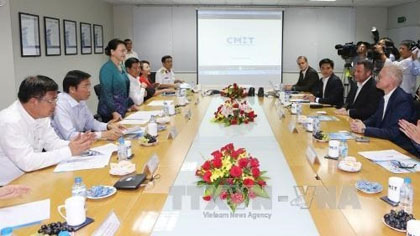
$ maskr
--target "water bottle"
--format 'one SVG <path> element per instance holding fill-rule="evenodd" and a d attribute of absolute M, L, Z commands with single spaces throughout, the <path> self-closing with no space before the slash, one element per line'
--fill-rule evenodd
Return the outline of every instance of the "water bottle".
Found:
<path fill-rule="evenodd" d="M 147 127 L 147 132 L 152 136 L 156 137 L 157 135 L 157 125 L 155 116 L 151 116 L 151 118 Z"/>
<path fill-rule="evenodd" d="M 296 112 L 298 116 L 300 116 L 302 112 L 302 104 L 298 102 L 297 104 L 296 111 L 298 112 Z"/>
<path fill-rule="evenodd" d="M 118 140 L 118 161 L 128 160 L 127 159 L 127 146 L 125 144 L 124 138 L 122 137 L 121 136 Z"/>
<path fill-rule="evenodd" d="M 413 202 L 413 188 L 411 184 L 411 179 L 407 177 L 405 178 L 404 179 L 404 183 L 401 187 L 400 192 L 400 199 L 399 206 L 400 210 L 403 210 L 409 214 L 412 214 Z"/>
<path fill-rule="evenodd" d="M 86 198 L 87 194 L 87 192 L 86 185 L 82 182 L 82 178 L 80 177 L 76 177 L 74 183 L 72 187 L 72 196 L 81 196 Z"/>
<path fill-rule="evenodd" d="M 2 229 L 1 228 L 0 235 L 3 236 L 11 236 L 15 235 L 13 233 L 13 228 L 11 227 L 7 227 Z"/>
<path fill-rule="evenodd" d="M 343 159 L 348 156 L 348 145 L 345 139 L 344 139 L 340 141 L 339 149 L 339 153 L 342 160 Z"/>
<path fill-rule="evenodd" d="M 169 106 L 167 102 L 165 101 L 164 100 L 163 106 L 163 110 L 164 116 L 169 116 Z"/>
<path fill-rule="evenodd" d="M 320 131 L 320 122 L 317 116 L 315 118 L 314 116 L 313 123 L 313 135 L 314 135 Z"/>

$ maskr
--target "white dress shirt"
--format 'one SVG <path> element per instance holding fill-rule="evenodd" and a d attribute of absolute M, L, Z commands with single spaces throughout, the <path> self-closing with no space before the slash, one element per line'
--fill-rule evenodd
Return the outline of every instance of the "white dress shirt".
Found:
<path fill-rule="evenodd" d="M 95 131 L 96 137 L 99 138 L 102 136 L 100 131 L 104 131 L 107 130 L 107 123 L 100 122 L 94 119 L 92 114 L 87 106 L 85 101 L 78 102 L 67 93 L 63 92 L 58 95 L 58 99 L 56 108 L 54 114 L 52 118 L 52 125 L 56 132 L 59 137 L 65 140 L 70 140 L 76 137 L 79 133 L 87 131 Z"/>
<path fill-rule="evenodd" d="M 144 101 L 145 94 L 146 89 L 142 87 L 140 81 L 139 82 L 139 77 L 135 78 L 131 75 L 128 72 L 127 74 L 130 81 L 129 97 L 132 99 L 135 105 L 141 105 Z"/>
<path fill-rule="evenodd" d="M 326 86 L 330 77 L 326 77 L 328 78 L 321 78 L 321 79 L 323 83 L 323 89 L 322 98 L 325 98 L 325 92 Z M 320 98 L 316 98 L 315 101 L 317 103 L 319 103 Z"/>
<path fill-rule="evenodd" d="M 395 65 L 397 65 L 402 69 L 403 73 L 403 78 L 402 82 L 400 86 L 405 92 L 410 94 L 413 95 L 415 94 L 416 78 L 416 76 L 412 74 L 411 70 L 413 62 L 411 57 L 408 57 L 408 58 L 398 61 L 391 62 L 391 60 L 387 59 L 385 63 L 385 65 L 392 63 Z"/>
<path fill-rule="evenodd" d="M 166 68 L 162 67 L 156 73 L 155 82 L 161 84 L 174 84 L 175 79 L 175 75 L 173 71 L 174 70 L 168 71 Z"/>
<path fill-rule="evenodd" d="M 420 62 L 418 60 L 414 60 L 412 64 L 411 72 L 413 76 L 417 76 L 420 75 Z"/>
<path fill-rule="evenodd" d="M 383 114 L 382 119 L 384 118 L 388 102 L 391 96 L 396 89 L 395 87 L 394 89 L 387 94 L 383 96 L 385 97 L 383 97 L 384 99 L 384 103 Z"/>
<path fill-rule="evenodd" d="M 131 50 L 131 51 L 126 53 L 125 60 L 123 61 L 125 61 L 130 58 L 134 58 L 139 59 L 138 56 L 138 55 L 135 51 Z"/>
<path fill-rule="evenodd" d="M 15 101 L 13 104 L 0 112 L 0 131 L 2 135 L 0 135 L 0 186 L 5 185 L 20 176 L 25 172 L 28 172 L 54 165 L 72 156 L 68 141 L 61 140 L 56 134 L 50 124 L 52 119 L 48 118 L 35 119 L 27 112 L 19 101 Z M 41 152 L 44 148 L 47 152 Z"/>
<path fill-rule="evenodd" d="M 366 79 L 363 83 L 357 82 L 357 87 L 358 87 L 354 98 L 353 103 L 355 102 L 360 92 L 363 87 L 372 77 L 370 77 Z"/>

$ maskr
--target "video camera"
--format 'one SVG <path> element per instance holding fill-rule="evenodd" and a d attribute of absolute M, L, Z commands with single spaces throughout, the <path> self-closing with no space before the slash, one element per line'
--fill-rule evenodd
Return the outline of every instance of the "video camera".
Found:
<path fill-rule="evenodd" d="M 416 43 L 415 41 L 410 45 L 410 49 L 413 51 L 417 49 L 420 49 L 420 41 L 419 39 Z"/>
<path fill-rule="evenodd" d="M 340 44 L 335 45 L 335 49 L 337 49 L 337 54 L 341 56 L 344 60 L 357 56 L 357 46 L 352 42 L 348 42 L 350 43 L 345 43 L 344 45 Z"/>

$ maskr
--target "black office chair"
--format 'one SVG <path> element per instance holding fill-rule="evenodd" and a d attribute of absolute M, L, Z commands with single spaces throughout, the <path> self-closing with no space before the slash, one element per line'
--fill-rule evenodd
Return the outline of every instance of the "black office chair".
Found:
<path fill-rule="evenodd" d="M 94 90 L 96 95 L 98 99 L 99 102 L 101 91 L 101 84 L 98 84 L 94 86 Z M 102 118 L 99 114 L 95 114 L 94 117 L 97 120 L 102 122 L 103 119 Z"/>
<path fill-rule="evenodd" d="M 156 77 L 156 72 L 151 72 L 150 77 L 150 81 L 151 83 L 155 83 Z"/>

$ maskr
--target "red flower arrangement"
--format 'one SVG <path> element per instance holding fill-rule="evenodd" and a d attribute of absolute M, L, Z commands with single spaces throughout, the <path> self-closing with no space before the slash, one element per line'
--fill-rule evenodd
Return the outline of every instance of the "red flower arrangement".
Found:
<path fill-rule="evenodd" d="M 244 88 L 240 87 L 235 83 L 232 83 L 234 84 L 228 86 L 220 91 L 221 96 L 228 97 L 232 99 L 236 99 L 245 98 L 247 95 L 247 93 Z"/>
<path fill-rule="evenodd" d="M 254 120 L 257 116 L 253 110 L 248 104 L 246 100 L 241 102 L 237 100 L 231 99 L 227 99 L 223 104 L 219 106 L 217 110 L 214 114 L 212 121 L 219 123 L 223 123 L 227 126 L 234 125 L 238 125 L 243 123 L 247 124 L 250 122 L 254 122 Z"/>
<path fill-rule="evenodd" d="M 203 200 L 208 201 L 217 199 L 226 200 L 233 213 L 237 206 L 243 203 L 248 207 L 250 199 L 258 197 L 270 198 L 265 190 L 266 182 L 269 178 L 265 176 L 266 172 L 259 169 L 259 160 L 256 158 L 251 156 L 243 147 L 235 150 L 234 145 L 230 143 L 220 149 L 215 151 L 211 154 L 213 158 L 209 160 L 206 160 L 196 172 L 196 175 L 201 179 L 197 182 L 197 186 L 204 186 L 205 190 Z"/>

